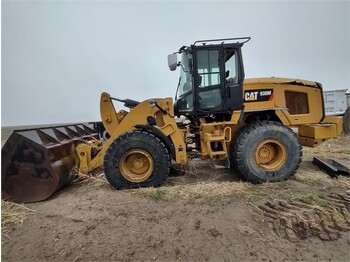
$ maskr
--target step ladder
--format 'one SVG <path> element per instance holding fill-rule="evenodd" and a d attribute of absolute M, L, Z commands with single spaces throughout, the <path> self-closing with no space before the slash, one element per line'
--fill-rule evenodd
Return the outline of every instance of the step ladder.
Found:
<path fill-rule="evenodd" d="M 216 129 L 209 133 L 205 133 L 204 138 L 207 148 L 209 152 L 210 159 L 210 163 L 211 167 L 216 169 L 219 168 L 228 168 L 230 165 L 228 158 L 228 154 L 227 143 L 231 141 L 231 128 L 227 127 L 223 130 L 220 130 Z M 225 166 L 218 166 L 213 163 L 214 162 L 212 161 L 217 159 L 225 159 L 226 161 Z M 222 146 L 217 146 L 222 150 L 215 151 L 212 147 L 212 143 L 218 143 Z"/>

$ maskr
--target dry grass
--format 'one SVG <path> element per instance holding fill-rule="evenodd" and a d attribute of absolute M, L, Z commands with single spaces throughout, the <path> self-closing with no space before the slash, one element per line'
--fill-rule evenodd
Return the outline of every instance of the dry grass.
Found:
<path fill-rule="evenodd" d="M 300 168 L 295 177 L 297 181 L 308 185 L 315 186 L 321 186 L 325 188 L 337 187 L 345 189 L 350 189 L 350 181 L 349 177 L 341 176 L 335 179 L 333 179 L 315 165 L 310 162 L 316 156 L 333 159 L 338 161 L 342 164 L 350 166 L 350 135 L 343 135 L 336 139 L 331 139 L 327 141 L 315 148 L 303 147 L 303 162 Z"/>
<path fill-rule="evenodd" d="M 108 182 L 105 177 L 104 173 L 102 172 L 102 168 L 95 169 L 93 173 L 84 174 L 79 172 L 78 169 L 79 168 L 77 168 L 73 170 L 72 177 L 73 177 L 72 182 L 74 184 L 79 184 L 85 186 L 94 187 L 98 187 L 102 185 L 108 184 Z"/>
<path fill-rule="evenodd" d="M 18 204 L 11 202 L 1 200 L 1 233 L 2 239 L 7 238 L 11 238 L 7 235 L 15 229 L 20 227 L 23 223 L 27 216 L 35 213 L 35 211 L 26 207 L 23 205 Z"/>
<path fill-rule="evenodd" d="M 172 169 L 176 170 L 175 171 L 175 172 L 182 173 L 186 175 L 192 175 L 196 176 L 197 174 L 197 169 L 195 164 L 193 160 L 190 159 L 187 164 L 176 164 L 172 165 Z"/>
<path fill-rule="evenodd" d="M 321 186 L 328 187 L 332 185 L 337 183 L 336 179 L 333 179 L 325 173 L 318 168 L 317 166 L 313 165 L 312 168 L 314 168 L 314 171 L 306 170 L 302 170 L 305 168 L 301 167 L 301 168 L 295 175 L 296 182 L 297 181 L 308 185 L 315 186 Z"/>
<path fill-rule="evenodd" d="M 270 195 L 272 191 L 278 191 L 279 185 L 268 183 L 260 185 L 256 185 L 246 182 L 226 182 L 209 181 L 203 182 L 189 184 L 170 186 L 172 187 L 152 188 L 143 188 L 132 190 L 132 193 L 153 199 L 158 194 L 160 190 L 162 191 L 160 200 L 170 201 L 175 200 L 182 200 L 200 202 L 205 202 L 209 200 L 222 199 L 226 198 L 247 199 L 259 198 L 261 197 Z"/>
<path fill-rule="evenodd" d="M 303 150 L 303 159 L 306 160 L 312 159 L 313 156 L 318 156 L 322 157 L 335 158 L 344 159 L 348 161 L 350 161 L 350 135 L 343 135 L 336 139 L 331 139 L 327 141 L 315 148 L 304 147 Z"/>
<path fill-rule="evenodd" d="M 309 185 L 318 187 L 322 187 L 322 189 L 328 189 L 336 187 L 339 188 L 343 189 L 348 190 L 350 189 L 350 178 L 345 176 L 340 175 L 336 178 L 332 178 L 324 172 L 319 169 L 318 167 L 314 166 L 315 170 L 316 171 L 310 172 L 311 171 L 302 170 L 298 171 L 296 175 L 295 176 L 296 181 Z"/>

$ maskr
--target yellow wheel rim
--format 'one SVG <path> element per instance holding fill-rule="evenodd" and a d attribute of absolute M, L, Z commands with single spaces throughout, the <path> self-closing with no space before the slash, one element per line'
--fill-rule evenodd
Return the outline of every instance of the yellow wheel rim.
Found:
<path fill-rule="evenodd" d="M 120 161 L 119 168 L 122 175 L 125 179 L 129 181 L 134 183 L 138 183 L 142 182 L 146 180 L 150 177 L 153 172 L 154 168 L 154 162 L 152 157 L 147 151 L 140 149 L 130 150 L 124 154 Z"/>
<path fill-rule="evenodd" d="M 262 169 L 266 171 L 275 171 L 282 167 L 285 163 L 287 158 L 287 151 L 285 145 L 280 142 L 279 140 L 272 139 L 268 139 L 259 143 L 255 150 L 254 157 L 257 165 Z"/>

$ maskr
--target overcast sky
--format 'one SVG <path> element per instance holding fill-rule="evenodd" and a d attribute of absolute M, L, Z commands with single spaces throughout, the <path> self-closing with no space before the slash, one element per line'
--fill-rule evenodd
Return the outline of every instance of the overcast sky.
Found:
<path fill-rule="evenodd" d="M 153 97 L 174 97 L 179 71 L 170 72 L 167 65 L 167 55 L 175 51 L 183 45 L 189 45 L 196 40 L 203 39 L 251 36 L 252 40 L 243 47 L 246 77 L 276 76 L 298 78 L 321 82 L 325 90 L 349 88 L 349 40 L 350 36 L 349 19 L 350 8 L 349 1 L 88 1 L 15 1 L 3 0 L 1 18 L 1 60 L 2 65 L 1 94 L 1 123 L 4 126 L 95 121 L 99 120 L 99 101 L 101 92 L 106 91 L 115 97 L 142 100 Z"/>

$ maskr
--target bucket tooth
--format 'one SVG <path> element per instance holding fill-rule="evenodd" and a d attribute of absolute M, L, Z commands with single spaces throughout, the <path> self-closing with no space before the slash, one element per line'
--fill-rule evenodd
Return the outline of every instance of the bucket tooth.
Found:
<path fill-rule="evenodd" d="M 65 129 L 67 133 L 70 138 L 79 137 L 79 135 L 76 131 L 69 127 L 64 127 L 64 129 Z"/>
<path fill-rule="evenodd" d="M 77 125 L 75 127 L 80 136 L 83 136 L 89 134 L 85 129 L 80 127 Z"/>
<path fill-rule="evenodd" d="M 40 201 L 46 199 L 69 182 L 71 177 L 72 168 L 77 165 L 78 158 L 76 155 L 75 147 L 80 141 L 85 140 L 98 139 L 98 134 L 88 127 L 82 124 L 74 125 L 46 127 L 36 129 L 18 130 L 13 132 L 5 144 L 2 149 L 2 199 L 22 203 Z"/>
<path fill-rule="evenodd" d="M 51 136 L 46 132 L 49 130 L 41 130 L 40 129 L 36 130 L 36 131 L 41 139 L 43 144 L 47 145 L 52 144 L 56 144 L 60 142 L 53 137 Z"/>
<path fill-rule="evenodd" d="M 56 128 L 54 128 L 52 129 L 58 139 L 61 141 L 70 139 L 68 135 L 62 132 L 58 129 Z"/>

